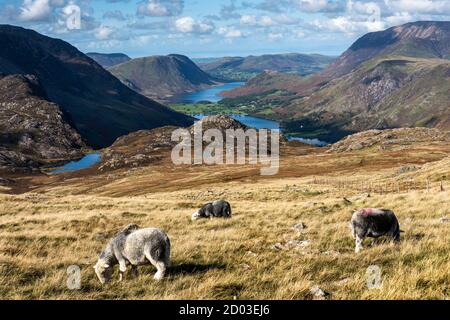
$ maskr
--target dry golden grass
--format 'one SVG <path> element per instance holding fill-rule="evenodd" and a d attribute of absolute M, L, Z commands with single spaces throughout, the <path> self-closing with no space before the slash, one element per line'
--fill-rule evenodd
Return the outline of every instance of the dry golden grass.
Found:
<path fill-rule="evenodd" d="M 12 299 L 311 299 L 310 288 L 316 284 L 330 293 L 332 299 L 448 299 L 450 295 L 450 224 L 440 222 L 440 217 L 450 214 L 450 192 L 413 191 L 409 193 L 367 196 L 350 190 L 340 190 L 330 185 L 311 185 L 308 173 L 296 175 L 294 169 L 315 159 L 315 165 L 327 172 L 351 172 L 354 178 L 377 180 L 395 171 L 401 161 L 373 163 L 366 168 L 354 169 L 362 155 L 313 155 L 284 158 L 282 176 L 258 180 L 253 176 L 257 170 L 242 167 L 226 168 L 199 168 L 170 183 L 168 179 L 172 174 L 168 168 L 151 167 L 129 172 L 115 173 L 116 177 L 107 179 L 109 174 L 48 183 L 28 193 L 12 195 L 0 195 L 0 298 Z M 143 227 L 160 227 L 169 234 L 172 244 L 172 267 L 167 278 L 158 284 L 152 279 L 155 270 L 151 266 L 140 268 L 140 277 L 102 287 L 95 277 L 92 267 L 98 254 L 115 231 L 130 223 L 136 223 Z M 354 244 L 348 225 L 352 209 L 360 207 L 388 207 L 397 213 L 404 233 L 400 244 L 381 243 L 372 245 L 366 240 L 364 252 L 354 255 Z M 228 199 L 233 205 L 234 219 L 191 222 L 190 217 L 194 210 L 204 203 L 218 198 Z M 82 289 L 75 292 L 66 288 L 66 268 L 74 263 L 82 268 Z M 366 285 L 366 270 L 371 264 L 380 266 L 383 273 L 382 289 L 369 290 Z M 296 250 L 275 250 L 272 245 L 293 240 L 309 240 L 309 245 Z M 293 230 L 291 226 L 302 221 L 307 227 L 301 234 Z M 344 203 L 343 197 L 350 199 L 352 204 Z"/>

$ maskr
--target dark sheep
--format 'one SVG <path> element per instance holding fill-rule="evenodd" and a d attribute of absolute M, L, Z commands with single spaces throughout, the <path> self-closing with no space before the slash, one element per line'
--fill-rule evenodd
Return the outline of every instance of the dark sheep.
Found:
<path fill-rule="evenodd" d="M 352 232 L 356 242 L 355 252 L 358 253 L 361 251 L 363 242 L 366 237 L 374 238 L 378 238 L 386 235 L 396 242 L 400 241 L 400 234 L 401 232 L 398 220 L 395 214 L 390 210 L 369 208 L 371 209 L 362 209 L 354 212 L 351 221 Z"/>
<path fill-rule="evenodd" d="M 205 204 L 204 206 L 192 215 L 192 220 L 196 220 L 202 218 L 231 218 L 232 214 L 231 206 L 229 202 L 222 200 L 218 200 L 220 201 L 213 201 L 215 202 Z"/>

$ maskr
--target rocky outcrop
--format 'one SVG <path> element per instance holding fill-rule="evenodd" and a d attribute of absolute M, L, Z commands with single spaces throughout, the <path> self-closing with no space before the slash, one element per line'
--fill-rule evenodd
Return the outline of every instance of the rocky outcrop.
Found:
<path fill-rule="evenodd" d="M 48 163 L 81 157 L 87 149 L 79 134 L 68 124 L 64 115 L 59 106 L 46 100 L 44 90 L 35 76 L 23 75 L 0 76 L 0 169 L 35 168 Z"/>
<path fill-rule="evenodd" d="M 181 127 L 168 126 L 151 130 L 145 130 L 129 134 L 120 138 L 110 147 L 102 150 L 102 163 L 99 169 L 103 171 L 125 168 L 133 168 L 150 165 L 155 162 L 170 158 L 170 154 L 173 147 L 180 143 L 172 140 L 172 133 Z M 227 129 L 231 129 L 236 130 L 241 129 L 245 131 L 250 128 L 228 116 L 222 115 L 206 117 L 197 122 L 202 125 L 202 132 L 211 129 L 217 129 L 221 131 L 225 140 L 225 134 Z M 191 126 L 189 129 L 192 140 L 194 137 L 194 126 Z M 287 140 L 281 135 L 280 139 L 282 144 Z M 271 139 L 269 131 L 268 139 Z M 270 149 L 270 141 L 268 146 Z M 194 145 L 193 139 L 191 142 Z"/>
<path fill-rule="evenodd" d="M 436 129 L 422 128 L 401 128 L 399 129 L 377 130 L 367 131 L 351 135 L 332 145 L 328 152 L 349 152 L 369 149 L 374 147 L 384 151 L 396 147 L 404 147 L 421 144 L 443 143 L 447 142 L 450 143 L 450 132 L 444 132 Z"/>

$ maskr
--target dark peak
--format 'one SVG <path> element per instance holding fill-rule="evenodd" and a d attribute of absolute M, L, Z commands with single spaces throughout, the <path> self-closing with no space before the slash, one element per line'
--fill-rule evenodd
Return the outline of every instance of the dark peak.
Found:
<path fill-rule="evenodd" d="M 94 52 L 85 53 L 88 55 L 99 55 L 110 56 L 125 57 L 129 57 L 126 54 L 122 53 L 102 53 Z"/>
<path fill-rule="evenodd" d="M 190 60 L 187 56 L 179 54 L 170 54 L 166 56 L 169 57 L 170 57 L 182 59 L 184 60 L 185 59 Z"/>

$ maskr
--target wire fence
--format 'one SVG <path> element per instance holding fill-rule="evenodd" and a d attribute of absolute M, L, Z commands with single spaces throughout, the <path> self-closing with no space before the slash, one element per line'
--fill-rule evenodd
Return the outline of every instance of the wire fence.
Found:
<path fill-rule="evenodd" d="M 318 185 L 324 185 L 333 187 L 339 190 L 348 190 L 366 193 L 380 194 L 397 193 L 406 193 L 414 191 L 439 192 L 444 192 L 447 188 L 444 181 L 432 181 L 429 179 L 411 179 L 399 181 L 370 181 L 359 179 L 352 179 L 350 178 L 346 179 L 333 177 L 314 177 L 311 182 L 311 184 Z"/>

